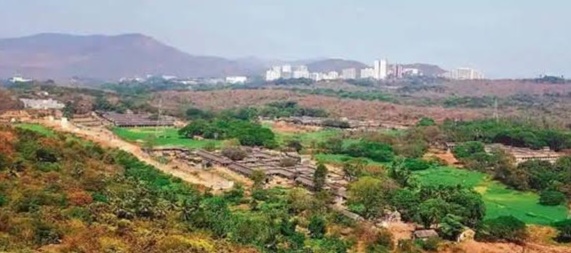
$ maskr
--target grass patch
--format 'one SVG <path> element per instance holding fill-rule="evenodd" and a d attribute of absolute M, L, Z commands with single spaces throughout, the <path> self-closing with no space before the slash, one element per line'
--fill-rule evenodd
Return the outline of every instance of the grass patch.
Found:
<path fill-rule="evenodd" d="M 37 124 L 25 123 L 20 123 L 22 124 L 17 124 L 16 127 L 19 128 L 29 130 L 40 134 L 49 137 L 54 137 L 57 135 L 56 134 L 53 130 L 41 125 Z"/>
<path fill-rule="evenodd" d="M 317 154 L 313 156 L 317 161 L 328 164 L 339 164 L 356 158 L 347 155 L 339 154 Z M 383 163 L 377 162 L 367 158 L 360 158 L 367 161 L 369 166 L 370 165 L 382 166 L 386 166 L 390 163 Z"/>
<path fill-rule="evenodd" d="M 548 225 L 552 222 L 562 220 L 567 218 L 568 211 L 565 206 L 545 206 L 538 204 L 539 200 L 538 194 L 530 192 L 522 192 L 510 189 L 499 182 L 491 180 L 487 175 L 483 173 L 448 167 L 441 167 L 422 171 L 414 172 L 418 177 L 421 183 L 427 185 L 433 185 L 437 184 L 446 185 L 462 185 L 477 190 L 482 196 L 487 208 L 486 219 L 490 219 L 505 215 L 512 215 L 529 224 L 535 224 Z"/>
<path fill-rule="evenodd" d="M 132 142 L 144 142 L 153 139 L 154 144 L 157 146 L 172 146 L 189 148 L 193 149 L 198 148 L 202 148 L 211 143 L 218 147 L 220 146 L 222 141 L 216 140 L 198 140 L 183 138 L 178 135 L 178 129 L 174 128 L 158 128 L 158 132 L 156 128 L 114 128 L 113 132 L 122 139 Z"/>

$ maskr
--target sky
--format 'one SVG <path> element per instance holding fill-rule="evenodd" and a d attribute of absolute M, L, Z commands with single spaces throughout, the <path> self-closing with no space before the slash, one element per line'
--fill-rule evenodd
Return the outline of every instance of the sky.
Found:
<path fill-rule="evenodd" d="M 194 55 L 210 55 L 230 58 L 253 57 L 268 59 L 292 60 L 318 58 L 342 58 L 356 60 L 371 64 L 374 59 L 386 58 L 392 63 L 433 63 L 448 69 L 459 67 L 471 67 L 482 71 L 488 77 L 499 78 L 535 77 L 542 74 L 571 76 L 571 1 L 564 0 L 304 0 L 42 0 L 0 0 L 0 38 L 16 37 L 48 32 L 79 34 L 105 34 L 142 33 Z"/>

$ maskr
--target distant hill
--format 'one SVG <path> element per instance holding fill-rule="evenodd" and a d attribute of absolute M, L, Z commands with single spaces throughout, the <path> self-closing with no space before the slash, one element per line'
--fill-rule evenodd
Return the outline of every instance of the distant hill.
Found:
<path fill-rule="evenodd" d="M 27 77 L 40 78 L 67 79 L 71 77 L 106 79 L 117 79 L 123 77 L 144 76 L 148 74 L 165 74 L 183 77 L 218 77 L 228 75 L 259 73 L 261 70 L 259 65 L 242 64 L 239 62 L 217 57 L 191 55 L 164 44 L 150 37 L 140 34 L 128 34 L 113 36 L 97 35 L 81 36 L 62 34 L 39 34 L 32 36 L 0 40 L 0 76 L 7 77 L 19 74 Z"/>
<path fill-rule="evenodd" d="M 418 69 L 426 76 L 438 76 L 447 72 L 447 71 L 443 69 L 436 65 L 419 63 L 415 63 L 413 64 L 403 64 L 402 66 L 405 68 L 414 68 Z"/>
<path fill-rule="evenodd" d="M 336 71 L 340 72 L 344 69 L 353 68 L 360 69 L 368 67 L 366 64 L 357 61 L 340 59 L 324 59 L 326 60 L 321 60 L 308 63 L 307 65 L 310 71 L 315 72 L 323 72 Z"/>

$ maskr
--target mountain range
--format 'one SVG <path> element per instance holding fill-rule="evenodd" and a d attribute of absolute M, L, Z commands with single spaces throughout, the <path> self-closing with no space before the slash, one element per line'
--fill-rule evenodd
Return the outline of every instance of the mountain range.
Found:
<path fill-rule="evenodd" d="M 140 34 L 126 34 L 113 36 L 101 35 L 91 35 L 85 36 L 50 33 L 15 38 L 0 39 L 0 76 L 5 78 L 20 75 L 28 78 L 43 79 L 68 80 L 73 77 L 78 77 L 82 79 L 115 80 L 124 77 L 143 77 L 147 75 L 172 75 L 182 77 L 220 77 L 232 75 L 259 75 L 267 68 L 275 64 L 283 64 L 289 62 L 277 60 L 266 60 L 253 57 L 243 58 L 233 60 L 220 57 L 192 55 L 158 41 L 151 37 Z M 339 71 L 345 68 L 363 68 L 367 66 L 361 62 L 339 59 L 315 59 L 298 61 L 288 63 L 293 65 L 306 64 L 311 71 L 325 72 L 330 71 Z"/>

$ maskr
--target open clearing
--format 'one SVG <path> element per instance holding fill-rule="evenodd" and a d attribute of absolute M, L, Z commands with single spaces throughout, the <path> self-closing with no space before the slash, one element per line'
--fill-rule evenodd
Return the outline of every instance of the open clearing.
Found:
<path fill-rule="evenodd" d="M 220 145 L 222 141 L 210 140 L 197 140 L 185 138 L 181 138 L 178 134 L 178 129 L 174 128 L 166 128 L 114 128 L 113 133 L 126 141 L 135 142 L 143 142 L 152 141 L 155 146 L 171 146 L 191 148 L 202 148 L 212 143 L 216 146 Z"/>
<path fill-rule="evenodd" d="M 493 218 L 504 215 L 512 215 L 529 224 L 537 224 L 548 225 L 555 221 L 566 219 L 568 214 L 568 209 L 564 206 L 559 206 L 551 207 L 538 204 L 539 197 L 536 193 L 518 191 L 509 189 L 504 185 L 496 181 L 489 179 L 488 176 L 482 173 L 449 167 L 442 167 L 438 168 L 434 168 L 423 171 L 415 172 L 422 184 L 431 185 L 461 185 L 472 188 L 482 194 L 487 209 L 486 216 L 487 219 Z"/>

